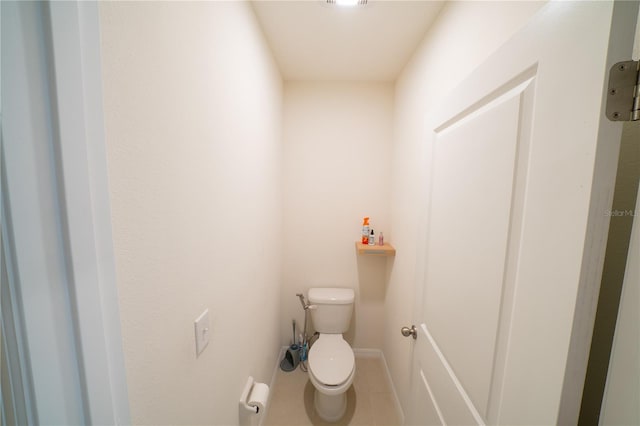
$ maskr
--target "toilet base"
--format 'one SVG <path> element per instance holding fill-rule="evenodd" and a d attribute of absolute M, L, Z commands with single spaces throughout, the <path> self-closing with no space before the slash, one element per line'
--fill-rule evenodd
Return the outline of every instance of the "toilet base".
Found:
<path fill-rule="evenodd" d="M 314 404 L 316 411 L 322 419 L 328 422 L 337 422 L 345 415 L 347 405 L 346 391 L 336 395 L 328 395 L 324 394 L 317 389 L 315 389 Z"/>

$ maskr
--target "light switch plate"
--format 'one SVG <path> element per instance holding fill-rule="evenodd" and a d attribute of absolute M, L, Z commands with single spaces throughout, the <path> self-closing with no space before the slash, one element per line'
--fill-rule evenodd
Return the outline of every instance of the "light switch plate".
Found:
<path fill-rule="evenodd" d="M 204 309 L 206 310 L 195 320 L 194 325 L 195 330 L 196 350 L 196 355 L 198 356 L 205 349 L 209 342 L 210 331 L 209 318 L 209 313 L 208 309 Z"/>

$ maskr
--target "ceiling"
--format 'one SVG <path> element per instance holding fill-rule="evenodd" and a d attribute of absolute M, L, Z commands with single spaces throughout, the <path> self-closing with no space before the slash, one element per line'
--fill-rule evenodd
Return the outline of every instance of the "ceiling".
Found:
<path fill-rule="evenodd" d="M 380 1 L 370 0 L 366 6 L 352 8 L 327 5 L 324 0 L 288 1 L 270 1 L 265 0 L 251 2 L 285 80 L 301 80 L 394 81 L 414 52 L 443 5 L 443 1 L 408 1 L 394 0 Z"/>

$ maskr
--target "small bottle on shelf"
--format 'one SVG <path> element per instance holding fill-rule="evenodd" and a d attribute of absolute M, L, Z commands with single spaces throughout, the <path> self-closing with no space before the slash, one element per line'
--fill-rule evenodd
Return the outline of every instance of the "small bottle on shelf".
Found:
<path fill-rule="evenodd" d="M 368 241 L 368 245 L 371 246 L 375 245 L 375 238 L 374 231 L 375 230 L 371 229 Z"/>
<path fill-rule="evenodd" d="M 378 239 L 378 244 L 379 246 L 383 246 L 384 244 L 384 237 L 382 232 L 380 232 Z"/>

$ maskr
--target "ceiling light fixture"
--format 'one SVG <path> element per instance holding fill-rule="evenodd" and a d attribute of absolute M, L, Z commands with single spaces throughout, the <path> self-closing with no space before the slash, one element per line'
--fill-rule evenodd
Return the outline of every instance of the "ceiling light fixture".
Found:
<path fill-rule="evenodd" d="M 330 5 L 334 5 L 344 7 L 349 7 L 364 6 L 367 4 L 367 0 L 326 0 L 326 3 Z"/>

